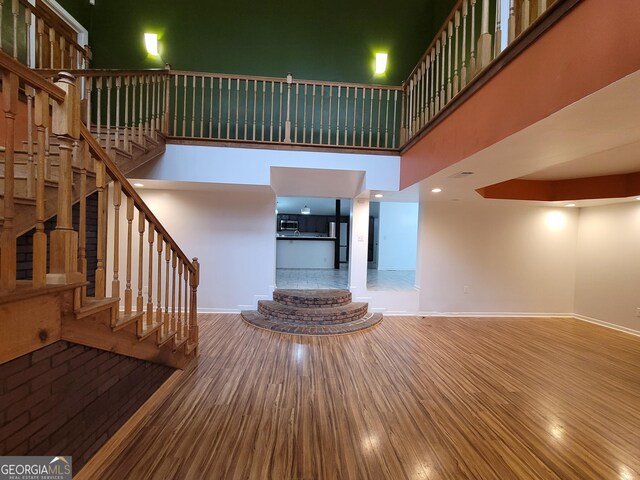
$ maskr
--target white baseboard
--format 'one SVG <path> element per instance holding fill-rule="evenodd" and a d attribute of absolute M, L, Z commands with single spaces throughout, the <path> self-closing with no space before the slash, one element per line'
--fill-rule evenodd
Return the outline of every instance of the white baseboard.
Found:
<path fill-rule="evenodd" d="M 563 318 L 574 318 L 576 314 L 570 313 L 533 313 L 529 312 L 525 313 L 521 312 L 421 312 L 413 314 L 408 314 L 410 315 L 430 317 L 452 317 L 456 318 L 469 317 L 478 317 L 482 318 L 486 317 L 505 318 L 511 317 L 534 318 L 548 317 Z"/>
<path fill-rule="evenodd" d="M 636 336 L 640 336 L 640 331 L 636 330 L 630 328 L 617 325 L 587 316 L 576 314 L 572 315 L 575 319 L 598 325 L 615 330 L 625 333 L 631 334 Z"/>

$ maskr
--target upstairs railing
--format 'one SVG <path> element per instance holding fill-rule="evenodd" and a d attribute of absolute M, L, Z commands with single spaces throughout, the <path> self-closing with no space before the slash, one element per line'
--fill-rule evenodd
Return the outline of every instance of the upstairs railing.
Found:
<path fill-rule="evenodd" d="M 133 315 L 146 313 L 145 331 L 161 330 L 161 338 L 175 337 L 177 342 L 197 342 L 197 289 L 199 282 L 199 268 L 197 259 L 191 262 L 116 166 L 113 160 L 81 120 L 81 103 L 78 82 L 71 74 L 62 74 L 54 84 L 0 51 L 0 69 L 4 110 L 2 205 L 2 226 L 0 232 L 0 296 L 9 296 L 27 289 L 41 289 L 53 284 L 77 284 L 75 309 L 79 312 L 88 301 L 85 286 L 88 278 L 87 249 L 88 224 L 95 222 L 97 232 L 97 261 L 90 277 L 95 277 L 95 301 L 109 296 L 122 299 L 123 312 L 116 311 L 113 326 Z M 21 215 L 34 214 L 32 278 L 25 282 L 17 282 L 16 205 L 21 207 Z M 45 230 L 45 203 L 57 201 L 55 229 L 48 235 Z M 97 212 L 93 218 L 88 212 L 87 199 L 91 191 L 97 191 Z M 79 200 L 79 227 L 74 231 L 71 207 Z M 20 183 L 33 183 L 31 193 L 22 187 Z M 113 221 L 108 229 L 107 211 L 113 212 Z M 23 140 L 27 150 L 15 149 Z M 146 306 L 143 298 L 145 285 L 147 290 Z"/>
<path fill-rule="evenodd" d="M 289 75 L 285 78 L 277 78 L 171 71 L 169 136 L 182 138 L 269 143 L 283 143 L 300 145 L 345 147 L 375 149 L 395 149 L 399 147 L 400 89 L 396 87 L 330 82 L 298 80 Z"/>
<path fill-rule="evenodd" d="M 474 77 L 491 64 L 498 55 L 520 35 L 528 29 L 552 4 L 562 0 L 459 0 L 449 16 L 403 85 L 402 99 L 401 144 L 405 145 L 410 141 L 427 125 L 455 98 L 460 94 Z"/>
<path fill-rule="evenodd" d="M 91 58 L 91 51 L 87 45 L 82 46 L 77 43 L 77 34 L 72 29 L 44 4 L 38 0 L 32 4 L 27 0 L 0 0 L 0 45 L 2 50 L 24 64 L 34 68 L 79 69 L 88 68 Z"/>

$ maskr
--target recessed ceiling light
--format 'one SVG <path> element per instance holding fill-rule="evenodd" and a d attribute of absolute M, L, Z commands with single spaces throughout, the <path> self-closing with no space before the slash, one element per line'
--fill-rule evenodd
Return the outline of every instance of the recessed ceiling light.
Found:
<path fill-rule="evenodd" d="M 301 209 L 301 214 L 306 215 L 310 215 L 311 211 L 309 207 L 306 205 L 302 208 Z"/>
<path fill-rule="evenodd" d="M 377 198 L 383 198 L 383 194 L 379 193 L 377 194 L 375 194 L 374 197 Z"/>
<path fill-rule="evenodd" d="M 440 188 L 434 188 L 430 191 L 433 193 L 439 193 L 443 190 Z"/>
<path fill-rule="evenodd" d="M 144 184 L 140 183 L 134 183 L 133 186 L 136 187 L 144 187 Z"/>
<path fill-rule="evenodd" d="M 570 204 L 565 204 L 565 207 L 574 207 L 577 205 L 574 203 L 568 203 Z"/>
<path fill-rule="evenodd" d="M 635 199 L 640 201 L 640 197 L 635 197 L 637 198 Z"/>

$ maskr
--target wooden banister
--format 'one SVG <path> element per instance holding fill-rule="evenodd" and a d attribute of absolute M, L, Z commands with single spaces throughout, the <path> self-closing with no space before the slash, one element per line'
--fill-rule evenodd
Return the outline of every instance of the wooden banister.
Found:
<path fill-rule="evenodd" d="M 59 103 L 63 102 L 65 97 L 65 91 L 40 75 L 33 70 L 19 62 L 5 52 L 0 51 L 0 70 L 14 73 L 18 77 L 28 85 L 39 91 L 46 92 L 52 100 Z"/>
<path fill-rule="evenodd" d="M 170 243 L 171 247 L 187 266 L 191 271 L 195 270 L 191 262 L 165 228 L 138 194 L 135 189 L 129 182 L 125 176 L 118 168 L 114 162 L 89 131 L 86 126 L 81 125 L 80 130 L 80 136 L 86 143 L 92 155 L 105 165 L 106 173 L 115 181 L 119 182 L 123 192 L 127 197 L 132 197 L 137 208 L 144 214 L 146 218 L 153 226 L 156 232 L 162 235 L 163 240 Z"/>

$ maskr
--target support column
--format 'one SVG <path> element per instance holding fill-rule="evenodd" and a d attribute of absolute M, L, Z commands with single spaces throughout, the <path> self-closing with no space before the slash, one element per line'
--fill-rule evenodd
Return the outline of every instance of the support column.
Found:
<path fill-rule="evenodd" d="M 367 190 L 358 198 L 353 199 L 351 209 L 351 231 L 349 281 L 349 288 L 353 295 L 354 301 L 367 301 L 367 268 L 368 264 L 367 260 L 369 221 L 369 192 Z"/>

